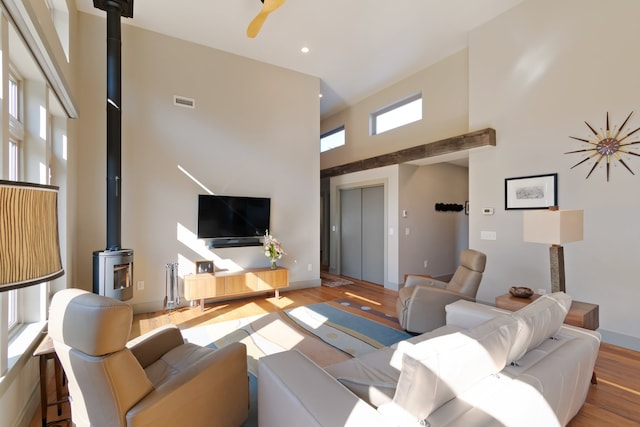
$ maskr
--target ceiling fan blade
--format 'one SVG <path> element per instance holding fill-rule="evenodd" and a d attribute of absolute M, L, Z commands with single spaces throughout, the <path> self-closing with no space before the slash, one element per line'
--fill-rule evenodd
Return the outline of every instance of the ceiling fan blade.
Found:
<path fill-rule="evenodd" d="M 261 11 L 250 23 L 247 29 L 247 36 L 251 38 L 255 38 L 259 32 L 267 17 L 269 13 L 265 13 Z"/>
<path fill-rule="evenodd" d="M 247 29 L 247 36 L 251 38 L 255 38 L 259 32 L 263 25 L 267 17 L 270 13 L 274 11 L 282 5 L 287 0 L 264 0 L 262 9 L 250 23 Z"/>

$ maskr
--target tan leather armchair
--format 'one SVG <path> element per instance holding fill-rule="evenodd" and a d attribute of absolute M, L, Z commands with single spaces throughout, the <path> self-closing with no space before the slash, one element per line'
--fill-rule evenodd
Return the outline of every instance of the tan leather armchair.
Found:
<path fill-rule="evenodd" d="M 72 420 L 76 426 L 110 427 L 119 426 L 221 426 L 238 427 L 248 416 L 249 394 L 247 370 L 246 345 L 234 343 L 217 350 L 186 343 L 177 327 L 168 326 L 157 329 L 128 343 L 133 314 L 131 307 L 123 302 L 77 289 L 66 289 L 55 294 L 50 307 L 49 334 L 54 342 L 55 349 L 67 376 L 71 403 Z"/>
<path fill-rule="evenodd" d="M 404 285 L 400 290 L 396 305 L 396 310 L 400 324 L 406 330 L 413 333 L 422 333 L 431 331 L 446 324 L 445 306 L 458 300 L 463 299 L 474 302 L 486 264 L 486 254 L 470 249 L 464 249 L 461 254 L 459 266 L 449 282 L 443 282 L 435 279 L 417 275 L 407 275 Z"/>

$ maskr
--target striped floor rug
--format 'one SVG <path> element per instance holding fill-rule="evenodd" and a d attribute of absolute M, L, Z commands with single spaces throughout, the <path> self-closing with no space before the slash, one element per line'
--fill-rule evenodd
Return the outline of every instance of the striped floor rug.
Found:
<path fill-rule="evenodd" d="M 257 426 L 257 368 L 259 357 L 296 348 L 320 366 L 324 367 L 382 347 L 391 345 L 411 336 L 399 328 L 396 319 L 353 301 L 342 299 L 326 303 L 321 303 L 293 308 L 288 310 L 181 330 L 186 341 L 213 348 L 220 348 L 232 342 L 243 342 L 247 347 L 247 356 L 250 379 L 251 407 L 249 419 L 243 427 Z"/>
<path fill-rule="evenodd" d="M 288 310 L 186 329 L 181 332 L 186 340 L 200 345 L 218 348 L 236 341 L 246 343 L 250 359 L 249 371 L 257 374 L 257 360 L 262 356 L 296 348 L 322 367 L 393 344 L 411 336 L 400 329 L 396 319 L 346 300 L 342 299 L 327 303 L 321 303 L 293 308 Z M 362 310 L 362 315 L 357 314 L 357 310 Z"/>

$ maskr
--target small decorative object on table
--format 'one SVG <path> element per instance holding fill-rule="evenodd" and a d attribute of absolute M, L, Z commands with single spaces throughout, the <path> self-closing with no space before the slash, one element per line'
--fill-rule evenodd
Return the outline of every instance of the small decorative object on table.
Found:
<path fill-rule="evenodd" d="M 277 266 L 276 261 L 286 254 L 282 248 L 280 243 L 277 239 L 270 235 L 268 230 L 266 230 L 264 238 L 264 254 L 270 259 L 271 263 L 271 268 L 276 270 Z"/>
<path fill-rule="evenodd" d="M 214 262 L 209 260 L 203 260 L 199 261 L 195 261 L 196 270 L 196 274 L 211 273 L 215 272 L 214 271 Z"/>
<path fill-rule="evenodd" d="M 533 294 L 533 290 L 527 287 L 514 287 L 516 286 L 509 288 L 509 292 L 512 296 L 520 298 L 530 298 Z"/>

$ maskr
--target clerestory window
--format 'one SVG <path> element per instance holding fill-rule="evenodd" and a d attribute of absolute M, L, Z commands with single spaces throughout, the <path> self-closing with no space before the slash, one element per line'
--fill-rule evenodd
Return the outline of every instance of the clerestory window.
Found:
<path fill-rule="evenodd" d="M 320 140 L 320 151 L 323 152 L 330 150 L 337 147 L 345 145 L 345 126 L 340 126 L 336 128 L 322 134 Z"/>
<path fill-rule="evenodd" d="M 422 120 L 422 94 L 418 93 L 390 104 L 370 114 L 370 134 L 375 135 L 421 120 Z"/>

